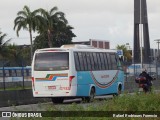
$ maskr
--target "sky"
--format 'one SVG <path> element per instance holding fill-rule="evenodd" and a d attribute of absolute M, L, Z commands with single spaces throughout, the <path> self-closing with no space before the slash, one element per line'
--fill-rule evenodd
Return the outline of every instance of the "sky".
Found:
<path fill-rule="evenodd" d="M 16 45 L 30 44 L 29 36 L 29 32 L 22 29 L 19 33 L 19 37 L 16 36 L 16 31 L 13 30 L 14 24 L 14 20 L 17 16 L 17 12 L 23 9 L 24 5 L 27 5 L 32 11 L 39 8 L 43 8 L 49 10 L 55 6 L 57 6 L 59 11 L 64 12 L 69 23 L 74 29 L 73 31 L 77 37 L 73 38 L 73 41 L 87 41 L 90 39 L 94 39 L 110 41 L 110 46 L 113 50 L 117 45 L 122 45 L 128 43 L 132 49 L 133 47 L 133 42 L 134 10 L 134 0 L 0 0 L 0 31 L 7 34 L 6 41 L 8 38 L 12 38 L 11 43 L 18 44 Z M 151 48 L 157 48 L 157 43 L 153 40 L 160 39 L 160 0 L 147 0 L 148 21 L 149 25 L 149 30 L 150 42 Z M 33 36 L 37 36 L 35 32 Z"/>

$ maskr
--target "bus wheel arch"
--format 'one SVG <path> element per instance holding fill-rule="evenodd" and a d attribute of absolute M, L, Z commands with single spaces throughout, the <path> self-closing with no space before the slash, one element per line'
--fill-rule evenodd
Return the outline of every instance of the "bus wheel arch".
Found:
<path fill-rule="evenodd" d="M 113 94 L 114 97 L 120 95 L 122 91 L 122 83 L 118 83 L 117 88 L 117 93 Z"/>
<path fill-rule="evenodd" d="M 90 90 L 90 92 L 89 96 L 93 98 L 94 99 L 96 91 L 95 86 L 92 86 Z"/>
<path fill-rule="evenodd" d="M 120 95 L 122 91 L 122 83 L 120 83 L 119 82 L 117 90 L 118 88 L 117 93 L 119 95 Z"/>
<path fill-rule="evenodd" d="M 89 96 L 87 97 L 83 97 L 82 100 L 86 102 L 93 102 L 94 98 L 96 94 L 96 89 L 94 85 L 91 85 L 89 92 Z"/>

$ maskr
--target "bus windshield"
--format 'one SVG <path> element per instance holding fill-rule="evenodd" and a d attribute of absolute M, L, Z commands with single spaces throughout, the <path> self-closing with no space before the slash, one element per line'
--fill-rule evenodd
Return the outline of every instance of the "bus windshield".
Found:
<path fill-rule="evenodd" d="M 64 70 L 68 70 L 69 68 L 69 53 L 67 52 L 46 52 L 42 53 L 37 53 L 35 57 L 35 61 L 34 68 L 35 71 L 49 71 Z"/>

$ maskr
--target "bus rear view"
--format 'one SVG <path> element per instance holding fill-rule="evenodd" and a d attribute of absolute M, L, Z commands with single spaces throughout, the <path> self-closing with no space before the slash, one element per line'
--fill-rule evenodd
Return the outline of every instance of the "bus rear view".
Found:
<path fill-rule="evenodd" d="M 53 102 L 55 103 L 59 103 L 63 102 L 64 97 L 69 96 L 71 85 L 71 80 L 69 79 L 72 79 L 70 75 L 69 77 L 69 51 L 60 49 L 40 49 L 42 50 L 37 50 L 34 55 L 32 63 L 32 82 L 33 96 L 36 97 L 51 97 Z"/>
<path fill-rule="evenodd" d="M 108 95 L 119 95 L 124 89 L 124 72 L 121 65 L 120 61 L 117 55 L 115 50 L 97 49 L 89 46 L 81 45 L 68 46 L 63 46 L 59 48 L 49 48 L 37 50 L 34 55 L 32 63 L 32 81 L 33 97 L 50 97 L 54 103 L 62 103 L 64 98 L 80 98 L 87 102 L 92 102 L 95 96 Z"/>

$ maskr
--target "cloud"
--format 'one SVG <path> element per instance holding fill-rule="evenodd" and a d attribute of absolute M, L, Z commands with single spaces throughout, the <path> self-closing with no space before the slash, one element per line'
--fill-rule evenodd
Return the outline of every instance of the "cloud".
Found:
<path fill-rule="evenodd" d="M 1 30 L 9 35 L 9 37 L 13 37 L 16 38 L 16 33 L 13 29 L 14 24 L 13 22 L 16 17 L 18 11 L 22 10 L 23 6 L 25 5 L 29 6 L 32 11 L 38 8 L 43 8 L 49 10 L 56 5 L 59 9 L 59 10 L 65 13 L 70 25 L 76 28 L 72 31 L 78 36 L 73 41 L 81 41 L 92 39 L 101 39 L 110 41 L 113 47 L 119 44 L 124 44 L 129 42 L 132 47 L 133 41 L 133 26 L 134 4 L 134 0 L 0 0 L 0 19 L 1 17 L 0 26 Z M 160 0 L 147 0 L 149 26 L 151 46 L 156 46 L 152 39 L 160 38 L 160 34 L 159 30 L 160 26 L 160 15 L 159 17 L 160 9 Z M 27 40 L 14 39 L 13 42 L 20 44 L 25 44 L 30 42 Z M 20 33 L 20 37 L 25 37 L 29 36 L 27 31 L 23 31 Z"/>

